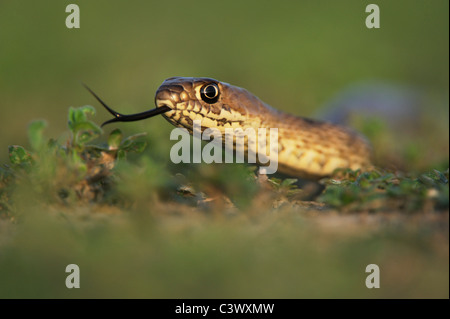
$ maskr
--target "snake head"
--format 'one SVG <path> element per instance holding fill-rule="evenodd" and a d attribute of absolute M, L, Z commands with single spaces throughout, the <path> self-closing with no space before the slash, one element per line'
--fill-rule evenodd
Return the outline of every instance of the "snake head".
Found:
<path fill-rule="evenodd" d="M 115 122 L 125 122 L 142 120 L 148 118 L 161 114 L 172 124 L 179 127 L 185 127 L 191 132 L 194 120 L 201 120 L 202 126 L 202 130 L 206 128 L 217 128 L 222 131 L 226 128 L 238 128 L 253 114 L 260 114 L 259 109 L 263 109 L 268 110 L 269 106 L 265 105 L 256 97 L 244 89 L 210 78 L 176 77 L 172 77 L 165 80 L 157 90 L 155 96 L 155 102 L 156 108 L 139 113 L 131 114 L 123 114 L 116 111 L 110 107 L 95 94 L 90 88 L 83 84 L 85 87 L 114 118 L 103 123 L 102 126 Z"/>
<path fill-rule="evenodd" d="M 245 90 L 211 78 L 176 77 L 172 77 L 165 80 L 157 90 L 155 97 L 155 103 L 157 107 L 167 107 L 171 109 L 163 114 L 163 115 L 169 122 L 178 127 L 183 127 L 191 131 L 193 126 L 193 120 L 201 120 L 202 131 L 207 128 L 216 128 L 222 131 L 226 128 L 241 127 L 242 122 L 248 118 L 249 111 L 246 106 L 245 99 L 250 93 Z M 253 103 L 247 103 L 248 106 Z"/>

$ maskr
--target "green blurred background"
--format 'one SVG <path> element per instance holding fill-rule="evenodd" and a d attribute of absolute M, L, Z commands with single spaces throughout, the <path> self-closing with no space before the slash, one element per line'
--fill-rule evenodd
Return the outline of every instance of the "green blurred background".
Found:
<path fill-rule="evenodd" d="M 448 1 L 376 1 L 381 11 L 381 29 L 365 28 L 365 8 L 371 1 L 95 1 L 79 0 L 81 29 L 67 29 L 65 7 L 73 1 L 0 1 L 0 163 L 8 163 L 7 146 L 13 144 L 27 145 L 26 127 L 31 120 L 44 117 L 49 123 L 46 136 L 57 137 L 67 130 L 67 111 L 69 106 L 94 105 L 98 112 L 94 120 L 99 124 L 110 117 L 79 83 L 85 82 L 110 105 L 125 114 L 153 108 L 154 92 L 164 79 L 173 76 L 208 76 L 246 88 L 274 107 L 300 115 L 311 115 L 349 86 L 366 81 L 375 81 L 414 88 L 423 96 L 420 128 L 401 137 L 384 135 L 378 130 L 371 137 L 383 136 L 374 146 L 400 150 L 407 167 L 414 169 L 448 167 L 449 9 Z M 44 207 L 38 210 L 25 200 L 22 204 L 32 212 L 23 228 L 14 231 L 15 241 L 6 236 L 11 229 L 1 221 L 0 262 L 0 297 L 274 297 L 448 297 L 448 233 L 433 235 L 434 227 L 417 230 L 416 225 L 404 227 L 394 223 L 383 233 L 367 231 L 347 234 L 325 230 L 317 232 L 307 220 L 290 216 L 279 220 L 271 217 L 256 224 L 251 216 L 231 221 L 224 217 L 217 220 L 203 215 L 164 221 L 162 225 L 135 216 L 125 222 L 107 214 L 95 214 L 92 226 L 92 206 L 77 208 L 69 218 L 70 232 L 51 216 L 61 214 L 58 209 Z M 160 117 L 151 120 L 120 125 L 125 134 L 147 131 L 151 142 L 149 153 L 159 153 L 159 158 L 168 158 L 169 134 L 173 127 Z M 384 267 L 384 290 L 369 290 L 364 287 L 364 264 L 379 263 Z M 62 286 L 66 275 L 61 269 L 73 262 L 79 263 L 83 273 L 82 290 L 69 290 Z M 389 148 L 383 143 L 400 144 Z M 339 229 L 340 220 L 331 229 Z"/>

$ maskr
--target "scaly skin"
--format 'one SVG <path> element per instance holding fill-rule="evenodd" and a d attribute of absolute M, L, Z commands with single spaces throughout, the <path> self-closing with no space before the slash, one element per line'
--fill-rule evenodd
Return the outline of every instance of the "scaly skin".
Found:
<path fill-rule="evenodd" d="M 175 126 L 187 128 L 192 133 L 194 120 L 201 120 L 202 131 L 208 128 L 218 128 L 223 135 L 225 128 L 255 128 L 278 128 L 278 170 L 283 173 L 294 176 L 305 178 L 319 178 L 330 175 L 336 168 L 364 169 L 371 166 L 371 146 L 364 137 L 347 128 L 329 123 L 296 116 L 279 111 L 266 104 L 245 89 L 209 78 L 172 77 L 164 81 L 156 92 L 155 101 L 157 107 L 167 106 L 172 109 L 162 114 L 166 119 Z M 200 90 L 210 83 L 216 84 L 220 93 L 218 100 L 214 103 L 207 103 L 201 98 Z"/>

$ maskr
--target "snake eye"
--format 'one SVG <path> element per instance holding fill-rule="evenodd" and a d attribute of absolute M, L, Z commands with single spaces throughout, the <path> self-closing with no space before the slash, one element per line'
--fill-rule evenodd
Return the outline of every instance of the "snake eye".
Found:
<path fill-rule="evenodd" d="M 211 104 L 216 103 L 218 99 L 220 94 L 219 89 L 217 84 L 213 83 L 209 84 L 207 84 L 202 87 L 200 91 L 201 97 L 204 102 Z"/>

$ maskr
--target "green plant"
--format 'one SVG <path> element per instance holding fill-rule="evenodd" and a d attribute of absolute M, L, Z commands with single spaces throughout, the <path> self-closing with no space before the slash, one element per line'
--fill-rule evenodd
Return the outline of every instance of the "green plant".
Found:
<path fill-rule="evenodd" d="M 333 178 L 324 180 L 326 187 L 325 191 L 318 199 L 318 200 L 331 206 L 342 210 L 355 211 L 369 210 L 374 211 L 385 210 L 398 210 L 415 211 L 430 207 L 429 203 L 434 209 L 448 209 L 449 203 L 449 190 L 448 179 L 449 171 L 443 172 L 435 170 L 434 171 L 416 176 L 410 176 L 395 172 L 391 172 L 380 170 L 375 170 L 368 172 L 364 172 L 348 170 L 338 170 Z"/>
<path fill-rule="evenodd" d="M 69 107 L 68 126 L 70 133 L 70 137 L 62 142 L 52 139 L 45 140 L 44 133 L 47 123 L 42 120 L 33 121 L 28 127 L 30 150 L 18 145 L 9 146 L 9 156 L 11 164 L 3 166 L 0 171 L 0 211 L 8 211 L 9 216 L 13 208 L 11 196 L 17 186 L 24 185 L 28 186 L 42 198 L 49 201 L 67 203 L 71 201 L 100 201 L 104 199 L 114 180 L 112 172 L 117 162 L 125 159 L 127 154 L 131 152 L 142 152 L 145 148 L 147 142 L 141 138 L 146 135 L 142 133 L 123 138 L 122 132 L 118 129 L 113 130 L 108 137 L 107 143 L 88 144 L 102 134 L 102 129 L 87 117 L 95 114 L 95 109 L 90 106 L 77 107 L 79 108 Z"/>

